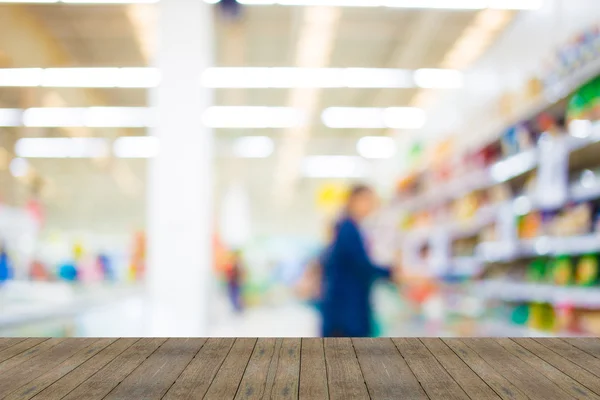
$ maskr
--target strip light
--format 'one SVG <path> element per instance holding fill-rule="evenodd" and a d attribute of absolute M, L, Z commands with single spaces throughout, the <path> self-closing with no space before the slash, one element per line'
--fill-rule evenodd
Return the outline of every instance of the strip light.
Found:
<path fill-rule="evenodd" d="M 357 144 L 357 151 L 362 157 L 372 159 L 385 159 L 393 157 L 396 153 L 396 143 L 392 138 L 383 136 L 368 136 L 360 139 Z"/>
<path fill-rule="evenodd" d="M 324 110 L 322 114 L 322 120 L 325 125 L 330 128 L 352 128 L 375 129 L 391 128 L 398 129 L 419 129 L 423 127 L 426 121 L 426 115 L 424 111 L 418 108 L 408 107 L 378 108 L 333 107 Z"/>
<path fill-rule="evenodd" d="M 20 3 L 37 4 L 35 3 L 44 4 L 58 3 L 73 4 L 151 4 L 156 3 L 160 0 L 0 0 L 0 3 Z"/>
<path fill-rule="evenodd" d="M 159 138 L 149 136 L 132 136 L 130 137 L 121 137 L 115 140 L 113 144 L 113 154 L 119 158 L 152 158 L 158 155 L 160 148 Z"/>
<path fill-rule="evenodd" d="M 233 148 L 234 156 L 242 158 L 267 158 L 274 152 L 274 144 L 272 139 L 266 136 L 247 136 L 239 138 L 234 142 Z"/>
<path fill-rule="evenodd" d="M 23 87 L 67 87 L 90 88 L 150 88 L 158 86 L 160 82 L 160 71 L 155 68 L 145 68 L 46 68 L 0 69 L 0 86 Z"/>
<path fill-rule="evenodd" d="M 153 125 L 154 115 L 152 109 L 143 107 L 100 107 L 78 108 L 59 108 L 48 107 L 44 108 L 32 108 L 26 109 L 23 113 L 23 125 L 29 127 L 121 127 L 136 128 L 149 127 Z"/>
<path fill-rule="evenodd" d="M 93 158 L 104 157 L 108 155 L 108 147 L 105 139 L 99 138 L 22 138 L 17 141 L 15 145 L 15 151 L 18 157 L 27 158 Z"/>
<path fill-rule="evenodd" d="M 245 5 L 272 5 L 295 6 L 328 6 L 351 7 L 380 7 L 403 8 L 430 9 L 464 10 L 497 9 L 524 10 L 538 10 L 543 4 L 543 0 L 435 0 L 238 0 L 239 3 Z M 213 0 L 204 0 L 208 3 L 213 4 L 220 2 Z"/>

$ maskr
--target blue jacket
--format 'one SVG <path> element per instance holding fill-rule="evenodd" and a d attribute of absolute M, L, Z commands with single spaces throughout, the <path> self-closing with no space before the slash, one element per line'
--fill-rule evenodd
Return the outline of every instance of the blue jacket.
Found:
<path fill-rule="evenodd" d="M 335 239 L 324 255 L 322 291 L 323 336 L 328 337 L 334 336 L 353 337 L 370 337 L 373 333 L 372 325 L 373 315 L 370 299 L 373 282 L 379 278 L 389 278 L 390 270 L 374 265 L 368 255 L 363 237 L 356 222 L 346 216 L 337 224 Z"/>

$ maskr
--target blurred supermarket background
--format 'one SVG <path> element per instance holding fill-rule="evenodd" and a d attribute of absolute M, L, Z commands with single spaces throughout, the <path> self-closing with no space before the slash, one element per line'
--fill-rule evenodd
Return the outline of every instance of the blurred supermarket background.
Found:
<path fill-rule="evenodd" d="M 319 334 L 319 314 L 306 295 L 305 269 L 324 246 L 328 228 L 338 213 L 349 184 L 363 182 L 373 186 L 381 197 L 381 209 L 364 226 L 376 260 L 384 265 L 402 259 L 403 285 L 379 284 L 373 294 L 379 336 L 527 336 L 600 335 L 600 11 L 596 0 L 77 0 L 0 0 L 0 336 L 314 336 Z M 235 254 L 239 256 L 243 309 L 237 312 L 230 301 L 227 281 Z"/>

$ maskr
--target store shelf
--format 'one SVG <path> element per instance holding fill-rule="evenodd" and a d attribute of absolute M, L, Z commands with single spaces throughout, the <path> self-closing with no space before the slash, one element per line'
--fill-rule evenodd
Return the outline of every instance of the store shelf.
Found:
<path fill-rule="evenodd" d="M 600 309 L 600 288 L 574 287 L 564 287 L 546 284 L 542 284 L 522 282 L 516 282 L 500 280 L 489 280 L 479 282 L 474 288 L 475 293 L 484 298 L 500 300 L 510 302 L 520 302 L 527 303 L 532 302 L 553 304 L 554 305 L 569 305 L 579 308 Z"/>
<path fill-rule="evenodd" d="M 3 328 L 56 319 L 73 317 L 87 311 L 113 304 L 134 297 L 138 297 L 144 294 L 143 286 L 138 285 L 108 285 L 103 284 L 85 285 L 71 285 L 59 282 L 54 283 L 22 282 L 15 281 L 7 283 L 0 288 L 0 327 Z"/>
<path fill-rule="evenodd" d="M 551 332 L 533 329 L 526 326 L 517 325 L 513 323 L 497 321 L 489 321 L 482 324 L 481 335 L 491 337 L 539 337 L 543 338 L 562 337 L 585 337 L 589 335 L 583 333 L 567 332 Z"/>
<path fill-rule="evenodd" d="M 477 247 L 476 254 L 482 261 L 491 262 L 503 262 L 512 261 L 516 259 L 528 258 L 540 256 L 553 256 L 570 255 L 574 256 L 600 252 L 600 235 L 596 234 L 568 237 L 544 237 L 528 240 L 522 240 L 515 243 L 503 242 L 490 242 L 482 243 Z"/>

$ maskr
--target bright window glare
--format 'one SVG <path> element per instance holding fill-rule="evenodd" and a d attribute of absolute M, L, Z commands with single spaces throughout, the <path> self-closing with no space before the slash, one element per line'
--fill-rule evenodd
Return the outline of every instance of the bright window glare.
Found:
<path fill-rule="evenodd" d="M 368 136 L 370 137 L 364 137 L 359 140 L 357 144 L 357 150 L 360 155 L 365 158 L 376 159 L 384 159 L 393 157 L 396 153 L 396 143 L 391 137 L 387 137 Z"/>
<path fill-rule="evenodd" d="M 274 144 L 271 138 L 264 136 L 248 136 L 239 138 L 235 142 L 233 148 L 234 156 L 242 158 L 265 158 L 270 156 L 274 150 Z"/>
<path fill-rule="evenodd" d="M 18 140 L 15 146 L 15 152 L 19 157 L 28 158 L 91 158 L 104 157 L 108 155 L 108 149 L 106 140 L 99 138 L 23 138 Z"/>
<path fill-rule="evenodd" d="M 414 72 L 414 80 L 417 86 L 424 88 L 459 88 L 463 86 L 463 77 L 461 72 L 456 70 L 432 69 L 420 69 Z"/>
<path fill-rule="evenodd" d="M 121 137 L 115 140 L 113 147 L 113 152 L 116 157 L 121 158 L 150 158 L 155 157 L 158 155 L 160 147 L 160 143 L 158 138 L 150 136 L 141 136 L 137 137 Z"/>
<path fill-rule="evenodd" d="M 302 168 L 302 172 L 305 177 L 318 178 L 360 178 L 366 176 L 368 166 L 363 158 L 350 156 L 308 156 L 303 161 Z"/>
<path fill-rule="evenodd" d="M 304 116 L 301 111 L 293 108 L 285 107 L 264 107 L 256 106 L 240 107 L 214 106 L 207 109 L 203 115 L 203 122 L 206 126 L 214 128 L 284 128 L 301 126 L 304 121 Z"/>

